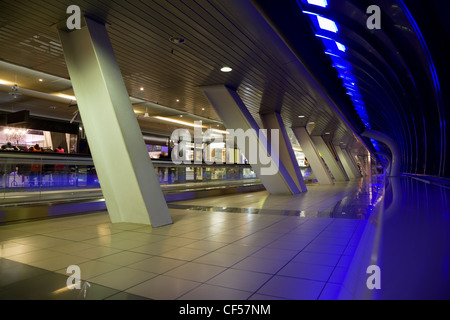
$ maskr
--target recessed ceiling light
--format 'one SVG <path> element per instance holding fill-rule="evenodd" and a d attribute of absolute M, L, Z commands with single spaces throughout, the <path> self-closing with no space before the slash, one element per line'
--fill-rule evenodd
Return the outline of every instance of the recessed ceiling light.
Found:
<path fill-rule="evenodd" d="M 331 133 L 329 132 L 325 132 L 325 135 L 329 135 Z"/>
<path fill-rule="evenodd" d="M 232 70 L 232 68 L 225 66 L 220 69 L 220 70 L 225 73 L 233 71 Z"/>
<path fill-rule="evenodd" d="M 184 43 L 185 39 L 184 39 L 180 37 L 170 37 L 169 40 L 170 41 L 173 43 L 178 44 L 180 44 Z"/>
<path fill-rule="evenodd" d="M 181 100 L 177 99 L 176 102 L 179 102 Z"/>
<path fill-rule="evenodd" d="M 314 122 L 310 121 L 312 122 L 309 122 L 307 123 L 311 125 L 316 123 Z"/>
<path fill-rule="evenodd" d="M 305 118 L 305 116 L 301 115 L 299 116 L 297 117 L 299 118 Z"/>
<path fill-rule="evenodd" d="M 144 91 L 144 88 L 142 87 L 141 86 L 140 91 Z"/>
<path fill-rule="evenodd" d="M 38 79 L 39 82 L 43 82 L 43 79 Z"/>
<path fill-rule="evenodd" d="M 206 110 L 204 109 L 206 108 L 202 108 L 202 111 Z"/>
<path fill-rule="evenodd" d="M 183 115 L 180 115 L 180 117 L 183 117 Z"/>

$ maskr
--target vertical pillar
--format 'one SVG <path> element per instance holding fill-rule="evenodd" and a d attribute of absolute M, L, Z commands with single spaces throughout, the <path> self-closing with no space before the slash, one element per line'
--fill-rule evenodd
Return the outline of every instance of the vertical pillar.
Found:
<path fill-rule="evenodd" d="M 311 138 L 318 151 L 319 151 L 331 172 L 334 177 L 336 181 L 348 181 L 349 179 L 345 171 L 341 167 L 337 161 L 334 155 L 321 136 L 311 136 Z"/>
<path fill-rule="evenodd" d="M 308 161 L 315 176 L 320 184 L 335 184 L 325 164 L 321 158 L 318 151 L 315 146 L 308 132 L 305 127 L 294 127 L 292 129 Z"/>
<path fill-rule="evenodd" d="M 271 129 L 279 130 L 280 133 L 279 138 L 280 138 L 279 149 L 280 160 L 286 168 L 289 174 L 293 179 L 297 186 L 302 192 L 306 192 L 307 188 L 302 175 L 300 168 L 296 159 L 294 151 L 284 124 L 281 117 L 280 113 L 274 112 L 275 113 L 261 114 L 261 118 L 265 128 L 269 134 Z M 268 137 L 270 141 L 270 133 Z"/>
<path fill-rule="evenodd" d="M 241 130 L 244 132 L 249 143 L 246 143 L 246 148 L 240 148 L 242 152 L 265 187 L 271 194 L 296 194 L 301 192 L 281 161 L 279 159 L 279 155 L 274 148 L 269 148 L 269 144 L 265 135 L 259 135 L 260 128 L 236 92 L 224 85 L 217 85 L 202 87 L 201 89 L 225 125 L 226 129 Z M 263 152 L 269 155 L 268 164 L 262 163 L 260 155 Z M 233 138 L 228 135 L 227 139 Z M 258 151 L 260 154 L 253 154 Z"/>
<path fill-rule="evenodd" d="M 348 157 L 348 154 L 344 153 L 340 146 L 336 145 L 335 144 L 335 149 L 342 164 L 346 173 L 349 178 L 349 179 L 353 179 L 357 177 L 351 167 L 352 165 L 351 161 Z"/>
<path fill-rule="evenodd" d="M 110 218 L 113 223 L 124 222 L 150 224 L 156 227 L 172 223 L 171 217 L 161 189 L 152 163 L 147 152 L 140 128 L 136 118 L 106 30 L 105 25 L 85 17 L 85 26 L 78 30 L 69 31 L 65 29 L 60 29 L 59 34 L 64 52 L 66 62 L 87 137 Z"/>

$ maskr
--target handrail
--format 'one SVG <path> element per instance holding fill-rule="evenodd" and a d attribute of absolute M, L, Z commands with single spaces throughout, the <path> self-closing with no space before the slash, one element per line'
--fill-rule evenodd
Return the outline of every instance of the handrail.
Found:
<path fill-rule="evenodd" d="M 49 163 L 57 163 L 87 165 L 94 165 L 92 157 L 88 155 L 59 153 L 41 152 L 13 151 L 0 151 L 0 160 L 5 159 L 25 160 L 27 163 L 29 159 L 35 160 L 38 159 L 42 164 Z M 210 165 L 205 163 L 197 164 L 193 162 L 191 163 L 174 164 L 171 160 L 161 160 L 151 159 L 152 163 L 156 166 L 167 167 L 167 166 L 174 167 L 221 167 L 228 168 L 232 167 L 241 168 L 251 168 L 250 164 L 229 164 L 225 163 L 221 164 L 214 164 Z"/>

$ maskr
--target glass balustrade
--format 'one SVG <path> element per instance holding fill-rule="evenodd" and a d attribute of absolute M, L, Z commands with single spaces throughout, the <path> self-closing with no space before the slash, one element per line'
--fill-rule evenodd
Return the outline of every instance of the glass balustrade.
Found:
<path fill-rule="evenodd" d="M 65 154 L 61 155 L 41 153 L 37 154 L 14 152 L 0 152 L 0 205 L 13 204 L 19 204 L 42 201 L 52 201 L 102 197 L 101 189 L 93 161 L 90 157 Z M 259 180 L 250 166 L 245 164 L 216 164 L 212 165 L 200 164 L 174 165 L 171 161 L 152 161 L 155 171 L 163 191 L 168 192 L 179 192 L 183 190 L 202 187 L 206 188 L 248 183 L 260 184 Z"/>

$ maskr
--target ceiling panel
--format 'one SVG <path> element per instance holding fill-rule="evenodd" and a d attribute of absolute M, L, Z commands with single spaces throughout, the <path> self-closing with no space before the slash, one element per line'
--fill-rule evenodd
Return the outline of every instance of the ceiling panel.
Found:
<path fill-rule="evenodd" d="M 260 125 L 259 113 L 279 111 L 287 126 L 303 126 L 312 121 L 316 122 L 310 134 L 321 135 L 328 131 L 336 143 L 356 141 L 356 137 L 347 123 L 338 114 L 332 100 L 323 88 L 249 1 L 245 0 L 185 1 L 132 1 L 112 0 L 108 1 L 80 0 L 75 1 L 1 0 L 0 23 L 0 60 L 58 77 L 53 81 L 34 82 L 34 74 L 0 68 L 0 79 L 16 82 L 24 88 L 48 93 L 59 92 L 72 93 L 67 84 L 69 78 L 57 32 L 56 25 L 67 18 L 65 11 L 68 5 L 75 4 L 80 6 L 83 13 L 105 22 L 129 95 L 139 100 L 134 105 L 141 127 L 169 134 L 174 125 L 163 123 L 156 125 L 153 119 L 141 117 L 146 111 L 152 116 L 178 117 L 182 114 L 185 119 L 199 119 L 224 129 L 216 113 L 198 86 L 223 83 L 237 90 L 244 103 Z M 73 115 L 74 109 L 63 105 L 52 105 L 30 99 L 13 105 L 0 97 L 0 108 L 7 110 L 33 105 L 30 111 L 39 114 L 70 119 Z M 184 38 L 183 44 L 176 44 L 170 41 L 171 36 Z M 226 74 L 219 71 L 225 65 L 232 66 L 233 72 Z M 189 113 L 197 118 L 188 118 Z M 306 116 L 300 120 L 299 115 Z"/>

